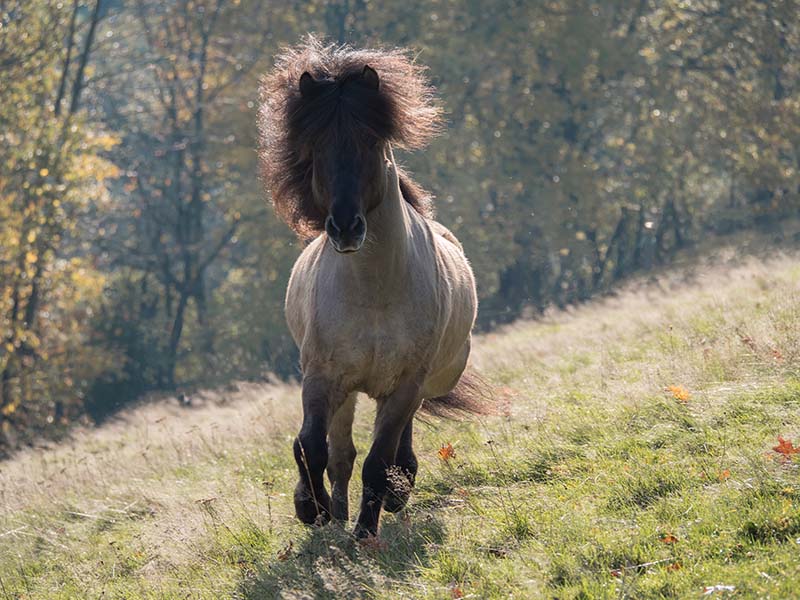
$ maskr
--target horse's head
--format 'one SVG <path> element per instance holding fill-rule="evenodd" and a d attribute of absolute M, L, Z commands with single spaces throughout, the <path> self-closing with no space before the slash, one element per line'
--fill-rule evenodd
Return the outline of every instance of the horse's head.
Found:
<path fill-rule="evenodd" d="M 367 64 L 360 71 L 344 79 L 316 78 L 306 71 L 299 79 L 299 90 L 308 107 L 315 110 L 315 118 L 329 118 L 328 126 L 321 129 L 323 135 L 307 148 L 311 165 L 311 188 L 314 202 L 318 210 L 325 215 L 324 228 L 334 249 L 341 253 L 357 252 L 363 246 L 367 231 L 367 214 L 380 200 L 383 194 L 384 134 L 369 126 L 368 113 L 385 110 L 381 105 L 383 98 L 379 93 L 380 81 L 378 73 Z"/>
<path fill-rule="evenodd" d="M 261 171 L 276 210 L 300 236 L 307 239 L 325 231 L 333 247 L 341 253 L 360 250 L 366 237 L 370 210 L 382 200 L 387 180 L 384 159 L 389 153 L 389 146 L 408 150 L 420 148 L 438 131 L 440 110 L 421 68 L 409 53 L 401 50 L 355 49 L 348 46 L 325 45 L 310 36 L 294 48 L 289 48 L 277 58 L 275 69 L 262 81 L 259 126 L 261 135 L 260 152 Z M 404 198 L 423 215 L 431 213 L 427 195 L 401 174 L 400 185 Z"/>

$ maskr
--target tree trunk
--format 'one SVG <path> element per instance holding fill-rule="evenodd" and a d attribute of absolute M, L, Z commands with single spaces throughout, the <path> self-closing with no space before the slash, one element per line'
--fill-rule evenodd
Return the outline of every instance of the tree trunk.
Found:
<path fill-rule="evenodd" d="M 178 349 L 184 324 L 185 312 L 188 305 L 189 295 L 186 290 L 180 290 L 180 295 L 179 300 L 171 330 L 167 352 L 167 358 L 166 383 L 169 389 L 175 389 L 176 385 L 175 373 L 177 362 Z"/>

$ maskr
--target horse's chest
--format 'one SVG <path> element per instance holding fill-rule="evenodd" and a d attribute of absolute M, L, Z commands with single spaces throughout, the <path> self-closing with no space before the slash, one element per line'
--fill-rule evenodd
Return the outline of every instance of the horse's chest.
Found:
<path fill-rule="evenodd" d="M 382 308 L 364 308 L 344 319 L 338 320 L 334 318 L 321 320 L 316 343 L 316 354 L 327 357 L 328 367 L 334 377 L 348 386 L 373 396 L 381 396 L 393 390 L 402 374 L 423 365 L 430 355 L 434 340 L 432 323 L 423 320 L 411 310 L 404 310 L 402 306 L 389 310 Z"/>

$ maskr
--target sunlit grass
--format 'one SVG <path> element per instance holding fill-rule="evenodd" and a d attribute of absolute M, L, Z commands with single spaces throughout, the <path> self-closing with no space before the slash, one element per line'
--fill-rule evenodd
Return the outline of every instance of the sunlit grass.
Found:
<path fill-rule="evenodd" d="M 291 386 L 241 385 L 239 392 L 207 394 L 185 409 L 176 402 L 145 404 L 97 430 L 79 431 L 70 441 L 52 448 L 29 450 L 0 465 L 0 597 L 302 598 L 306 597 L 515 598 L 700 597 L 708 586 L 734 586 L 736 597 L 793 598 L 800 573 L 800 459 L 773 451 L 779 435 L 797 442 L 800 433 L 800 272 L 793 257 L 703 270 L 689 283 L 676 272 L 566 313 L 548 314 L 542 322 L 520 323 L 477 339 L 475 362 L 508 401 L 508 415 L 463 422 L 421 421 L 416 444 L 421 467 L 409 510 L 383 518 L 380 540 L 360 546 L 339 526 L 307 529 L 294 521 L 291 497 L 295 477 L 290 442 L 299 421 L 298 390 Z M 370 441 L 371 402 L 362 402 L 355 440 L 362 458 Z M 456 455 L 443 461 L 437 451 L 449 442 Z M 360 491 L 357 473 L 351 490 L 354 505 Z"/>

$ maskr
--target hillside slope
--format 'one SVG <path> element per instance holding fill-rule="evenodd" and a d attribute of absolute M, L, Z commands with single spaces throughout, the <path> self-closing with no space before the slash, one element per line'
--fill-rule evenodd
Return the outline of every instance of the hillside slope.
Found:
<path fill-rule="evenodd" d="M 405 514 L 383 517 L 381 539 L 359 546 L 337 525 L 308 530 L 293 519 L 291 499 L 295 476 L 290 443 L 299 422 L 298 390 L 291 386 L 242 385 L 237 391 L 200 395 L 186 408 L 173 401 L 142 405 L 99 429 L 78 431 L 68 443 L 26 451 L 0 465 L 0 597 L 11 598 L 297 598 L 320 597 L 506 598 L 699 597 L 710 587 L 710 594 L 781 598 L 794 596 L 800 577 L 800 456 L 778 436 L 800 444 L 800 264 L 794 255 L 674 272 L 636 284 L 616 296 L 534 322 L 522 322 L 476 340 L 475 364 L 496 384 L 509 414 L 467 422 L 426 422 L 418 428 L 417 452 L 421 463 L 417 489 Z M 373 403 L 362 401 L 356 431 L 360 459 L 368 447 Z M 444 461 L 438 450 L 451 443 L 455 454 Z M 350 492 L 354 501 L 360 492 L 357 475 Z"/>

